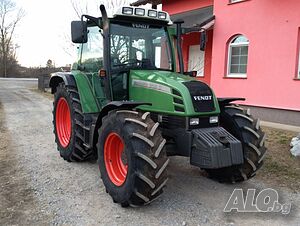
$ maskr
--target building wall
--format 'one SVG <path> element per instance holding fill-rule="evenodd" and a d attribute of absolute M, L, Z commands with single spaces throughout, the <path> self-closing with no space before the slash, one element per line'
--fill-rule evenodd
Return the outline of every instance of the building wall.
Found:
<path fill-rule="evenodd" d="M 300 113 L 297 111 L 286 110 L 270 108 L 259 107 L 251 106 L 246 106 L 240 105 L 243 107 L 247 109 L 249 108 L 252 116 L 255 118 L 259 118 L 261 120 L 265 121 L 274 122 L 282 124 L 286 124 L 295 126 L 300 127 Z"/>
<path fill-rule="evenodd" d="M 212 59 L 212 68 L 211 85 L 219 97 L 244 97 L 247 99 L 245 104 L 256 106 L 261 106 L 274 108 L 295 110 L 300 111 L 300 80 L 295 80 L 298 58 L 300 44 L 299 39 L 300 15 L 299 16 L 300 0 L 294 0 L 285 1 L 277 0 L 250 0 L 243 2 L 228 5 L 228 1 L 216 1 L 214 3 L 214 13 L 216 17 L 216 22 L 214 28 Z M 244 34 L 249 40 L 249 45 L 247 79 L 243 79 L 225 78 L 226 74 L 227 58 L 227 41 L 236 34 Z"/>
<path fill-rule="evenodd" d="M 213 0 L 171 0 L 162 0 L 162 2 L 163 10 L 168 12 L 170 15 L 179 13 L 189 11 L 200 8 L 202 8 L 213 5 Z"/>
<path fill-rule="evenodd" d="M 205 66 L 210 65 L 205 70 L 205 74 L 204 81 L 211 85 L 218 96 L 223 97 L 244 97 L 247 99 L 244 103 L 249 105 L 300 111 L 300 80 L 295 79 L 298 63 L 300 40 L 300 18 L 299 14 L 300 4 L 300 0 L 291 0 L 287 1 L 277 0 L 247 0 L 243 2 L 232 4 L 228 4 L 229 0 L 220 1 L 218 0 L 173 0 L 171 1 L 163 0 L 163 10 L 169 11 L 170 15 L 213 5 L 216 18 L 213 34 L 213 41 L 208 43 L 205 56 Z M 247 79 L 226 78 L 227 60 L 227 42 L 236 34 L 244 34 L 250 41 L 249 47 L 247 75 Z M 185 60 L 187 63 L 188 51 L 188 44 L 192 44 L 200 40 L 194 34 L 188 37 L 184 37 L 186 42 L 183 42 L 183 49 Z M 208 50 L 212 44 L 212 53 Z M 208 57 L 207 54 L 212 61 L 207 61 Z"/>

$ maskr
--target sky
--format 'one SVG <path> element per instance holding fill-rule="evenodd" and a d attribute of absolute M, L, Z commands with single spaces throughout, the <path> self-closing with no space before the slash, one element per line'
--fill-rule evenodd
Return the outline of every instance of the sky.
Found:
<path fill-rule="evenodd" d="M 17 50 L 17 59 L 22 66 L 45 66 L 48 59 L 51 59 L 58 66 L 63 66 L 68 63 L 72 63 L 72 57 L 64 49 L 64 45 L 66 44 L 70 46 L 67 42 L 64 37 L 69 35 L 70 31 L 70 21 L 77 18 L 68 0 L 53 0 L 49 1 L 31 0 L 16 0 L 17 5 L 23 8 L 26 14 L 19 24 L 16 30 L 16 35 L 14 42 L 20 46 Z M 74 51 L 70 50 L 70 54 Z"/>
<path fill-rule="evenodd" d="M 70 24 L 72 20 L 79 20 L 72 6 L 71 0 L 15 0 L 17 6 L 22 7 L 25 11 L 26 15 L 20 22 L 16 30 L 16 36 L 14 39 L 14 43 L 18 44 L 17 55 L 18 62 L 23 66 L 32 67 L 46 66 L 48 59 L 51 59 L 55 66 L 65 66 L 66 64 L 70 64 L 76 61 L 76 48 L 72 47 L 70 37 Z M 96 2 L 98 2 L 89 0 L 89 14 L 95 16 L 100 16 L 100 12 Z M 83 2 L 85 1 L 79 0 L 77 2 Z"/>

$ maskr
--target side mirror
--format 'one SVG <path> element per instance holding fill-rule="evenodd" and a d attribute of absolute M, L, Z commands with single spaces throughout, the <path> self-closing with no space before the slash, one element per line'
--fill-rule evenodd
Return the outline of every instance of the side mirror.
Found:
<path fill-rule="evenodd" d="M 202 31 L 200 34 L 200 39 L 201 37 L 200 44 L 200 49 L 201 51 L 205 51 L 207 39 L 207 36 L 206 31 Z"/>
<path fill-rule="evenodd" d="M 75 43 L 86 43 L 88 38 L 87 37 L 87 23 L 84 21 L 72 21 L 71 24 L 71 32 L 72 42 Z"/>

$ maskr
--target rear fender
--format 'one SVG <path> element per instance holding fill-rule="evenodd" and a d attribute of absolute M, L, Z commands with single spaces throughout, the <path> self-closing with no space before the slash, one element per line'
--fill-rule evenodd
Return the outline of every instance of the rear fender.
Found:
<path fill-rule="evenodd" d="M 73 74 L 65 72 L 59 72 L 51 74 L 51 76 L 50 80 L 49 85 L 51 88 L 51 92 L 53 95 L 56 91 L 56 89 L 59 84 L 59 83 L 63 82 L 68 86 L 72 86 L 76 87 L 76 82 L 74 77 Z"/>
<path fill-rule="evenodd" d="M 98 102 L 93 92 L 92 86 L 91 85 L 86 75 L 85 75 L 81 73 L 72 73 L 58 72 L 52 74 L 50 80 L 49 86 L 51 87 L 51 92 L 52 94 L 56 92 L 56 87 L 57 87 L 59 83 L 64 82 L 66 86 L 71 86 L 76 87 L 79 93 L 80 99 L 81 104 L 83 113 L 96 113 L 100 112 L 100 107 Z"/>

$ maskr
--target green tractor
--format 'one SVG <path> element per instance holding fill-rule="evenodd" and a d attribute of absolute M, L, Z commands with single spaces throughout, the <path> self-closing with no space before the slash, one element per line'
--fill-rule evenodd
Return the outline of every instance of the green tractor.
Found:
<path fill-rule="evenodd" d="M 146 205 L 161 195 L 168 180 L 167 167 L 170 160 L 167 156 L 185 156 L 190 158 L 190 163 L 206 171 L 211 178 L 224 182 L 241 182 L 253 177 L 262 165 L 266 150 L 264 144 L 265 136 L 260 127 L 260 121 L 251 117 L 250 111 L 230 103 L 244 98 L 217 98 L 209 86 L 193 77 L 192 73 L 184 72 L 181 48 L 181 20 L 176 23 L 176 30 L 170 26 L 172 23 L 168 14 L 162 11 L 131 7 L 122 7 L 113 17 L 108 17 L 104 6 L 100 5 L 101 17 L 97 18 L 83 14 L 80 21 L 71 22 L 72 42 L 78 44 L 78 61 L 73 65 L 70 73 L 56 73 L 51 76 L 50 85 L 54 98 L 53 122 L 56 141 L 61 157 L 68 162 L 78 162 L 97 158 L 102 180 L 113 201 L 124 207 Z M 177 42 L 177 59 L 172 45 Z M 177 73 L 176 58 L 179 64 Z"/>

